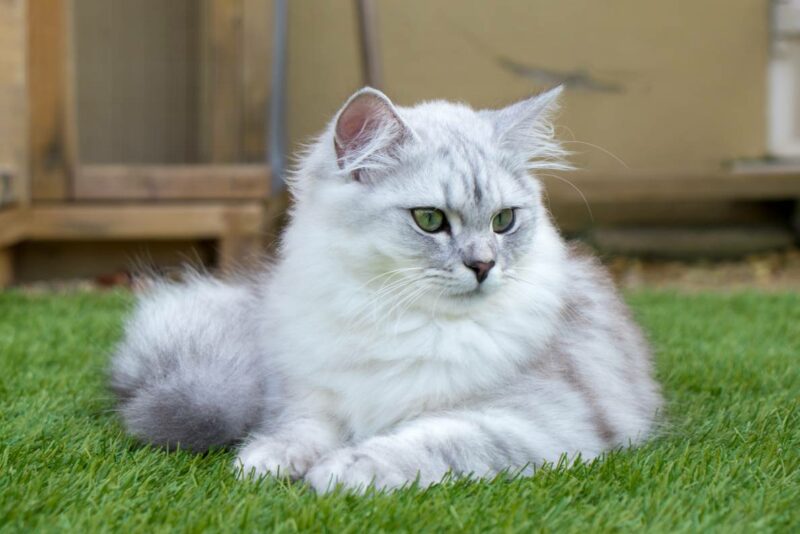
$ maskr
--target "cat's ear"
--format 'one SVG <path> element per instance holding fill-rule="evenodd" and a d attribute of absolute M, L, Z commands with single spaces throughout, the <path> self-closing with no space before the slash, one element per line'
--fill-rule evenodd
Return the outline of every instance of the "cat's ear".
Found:
<path fill-rule="evenodd" d="M 397 147 L 413 134 L 400 117 L 392 102 L 380 91 L 370 88 L 364 88 L 352 95 L 339 112 L 335 120 L 334 143 L 338 166 L 345 173 L 352 174 L 357 178 L 361 171 L 376 170 L 388 166 Z"/>
<path fill-rule="evenodd" d="M 545 92 L 523 100 L 491 113 L 495 136 L 500 145 L 519 155 L 525 162 L 528 169 L 548 169 L 565 170 L 571 168 L 564 158 L 568 155 L 555 138 L 552 119 L 559 108 L 560 95 L 563 91 L 563 86 L 558 86 Z"/>

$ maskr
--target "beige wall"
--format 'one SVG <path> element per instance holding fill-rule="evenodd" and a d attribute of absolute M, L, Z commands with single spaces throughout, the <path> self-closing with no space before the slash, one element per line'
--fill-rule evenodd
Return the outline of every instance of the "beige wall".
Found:
<path fill-rule="evenodd" d="M 411 104 L 422 99 L 444 98 L 462 100 L 479 107 L 497 106 L 557 83 L 560 74 L 578 79 L 567 92 L 560 120 L 562 137 L 600 145 L 636 169 L 698 170 L 717 168 L 730 159 L 765 155 L 765 94 L 768 35 L 768 0 L 672 0 L 665 2 L 634 0 L 469 0 L 382 0 L 377 2 L 387 93 L 399 104 Z M 289 134 L 294 144 L 319 130 L 348 94 L 361 83 L 353 2 L 300 2 L 291 2 L 291 31 Z M 579 166 L 600 171 L 621 169 L 620 163 L 599 149 L 573 143 Z"/>
<path fill-rule="evenodd" d="M 578 166 L 602 172 L 624 168 L 607 150 L 635 169 L 681 171 L 715 169 L 732 159 L 765 155 L 765 94 L 768 41 L 768 0 L 603 0 L 377 0 L 378 20 L 387 93 L 399 104 L 412 104 L 422 99 L 444 98 L 462 100 L 478 107 L 499 106 L 568 79 L 568 89 L 560 122 L 560 136 L 603 147 L 571 142 Z M 80 0 L 78 10 L 78 76 L 82 153 L 88 161 L 191 161 L 197 158 L 198 134 L 208 104 L 198 94 L 198 5 L 194 2 L 143 0 L 133 9 L 126 0 Z M 347 0 L 324 1 L 294 0 L 290 2 L 287 129 L 291 148 L 321 130 L 345 98 L 362 84 L 355 2 Z M 247 81 L 241 90 L 231 85 L 229 93 L 253 101 L 230 126 L 245 120 L 251 133 L 263 129 L 263 97 L 247 97 L 259 87 Z M 242 25 L 253 28 L 253 0 L 230 0 L 229 5 L 241 4 Z M 263 136 L 250 135 L 249 159 L 258 158 Z M 252 55 L 264 46 L 263 66 L 269 64 L 268 42 L 249 48 Z M 223 124 L 212 129 L 223 137 L 239 134 L 236 126 L 228 136 Z M 130 63 L 116 62 L 115 58 L 131 56 Z M 258 58 L 249 57 L 249 65 L 262 65 Z"/>

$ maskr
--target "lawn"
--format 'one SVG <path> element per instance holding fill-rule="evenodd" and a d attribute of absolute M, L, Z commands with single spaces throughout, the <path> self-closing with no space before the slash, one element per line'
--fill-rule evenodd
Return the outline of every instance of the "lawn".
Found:
<path fill-rule="evenodd" d="M 634 293 L 628 298 L 656 347 L 658 373 L 669 401 L 668 424 L 661 437 L 635 451 L 618 451 L 590 465 L 544 467 L 532 478 L 475 483 L 457 482 L 422 491 L 407 490 L 394 494 L 316 496 L 302 485 L 269 481 L 238 483 L 230 472 L 231 451 L 219 451 L 202 456 L 166 452 L 137 445 L 123 434 L 104 388 L 103 371 L 109 349 L 120 334 L 120 320 L 132 301 L 125 293 L 33 296 L 0 293 L 0 531 L 165 531 L 177 528 L 194 532 L 224 530 L 406 531 L 487 530 L 527 531 L 648 530 L 661 531 L 799 531 L 800 522 L 800 295 L 681 295 L 666 293 Z"/>

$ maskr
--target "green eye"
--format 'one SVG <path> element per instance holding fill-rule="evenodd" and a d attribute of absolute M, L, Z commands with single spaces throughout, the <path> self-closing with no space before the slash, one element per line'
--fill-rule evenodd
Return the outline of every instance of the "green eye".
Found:
<path fill-rule="evenodd" d="M 497 213 L 492 220 L 492 228 L 495 233 L 504 233 L 511 229 L 515 220 L 514 208 L 506 208 Z"/>
<path fill-rule="evenodd" d="M 425 231 L 431 233 L 437 232 L 443 230 L 447 223 L 444 213 L 441 210 L 433 208 L 416 208 L 411 210 L 415 221 L 420 228 Z"/>

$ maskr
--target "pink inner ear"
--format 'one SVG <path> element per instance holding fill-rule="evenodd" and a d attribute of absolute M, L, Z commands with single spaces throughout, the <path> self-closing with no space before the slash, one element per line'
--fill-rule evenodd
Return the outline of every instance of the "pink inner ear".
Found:
<path fill-rule="evenodd" d="M 369 164 L 370 158 L 384 153 L 405 137 L 406 129 L 387 98 L 375 90 L 365 89 L 354 96 L 339 114 L 335 125 L 334 144 L 340 169 L 349 168 L 357 173 L 353 165 Z"/>
<path fill-rule="evenodd" d="M 353 102 L 342 115 L 337 126 L 337 137 L 343 144 L 348 145 L 358 137 L 362 132 L 369 121 L 369 117 L 371 110 L 371 106 L 362 100 Z"/>
<path fill-rule="evenodd" d="M 372 95 L 366 95 L 356 99 L 348 105 L 339 118 L 336 129 L 336 140 L 342 152 L 357 149 L 370 141 L 371 133 L 385 116 L 387 111 L 383 109 L 383 104 Z"/>

